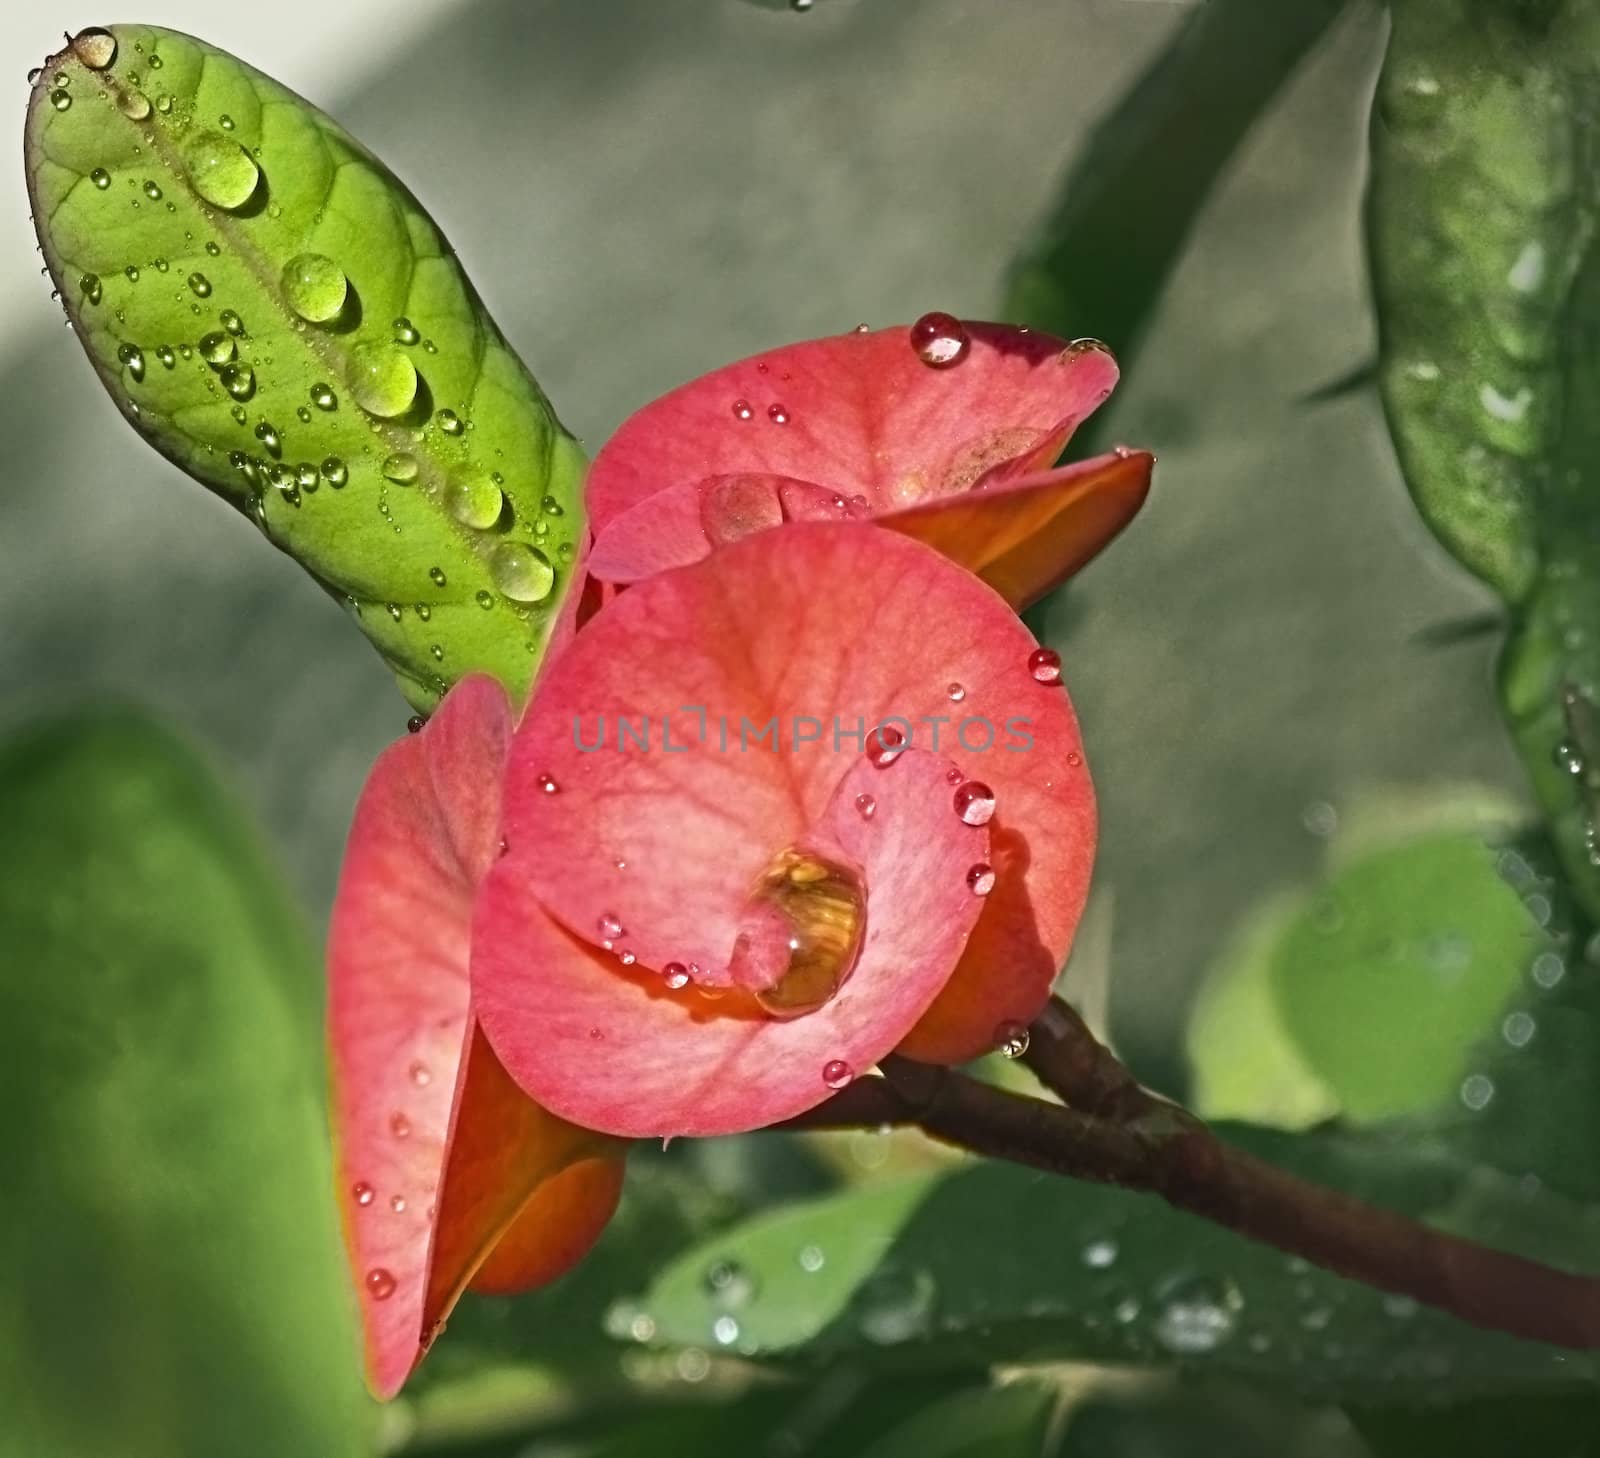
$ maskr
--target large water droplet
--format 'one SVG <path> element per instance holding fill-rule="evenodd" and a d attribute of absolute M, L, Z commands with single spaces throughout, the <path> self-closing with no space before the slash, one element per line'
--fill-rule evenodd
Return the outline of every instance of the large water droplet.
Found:
<path fill-rule="evenodd" d="M 89 27 L 79 32 L 72 41 L 72 50 L 82 64 L 92 70 L 104 70 L 111 66 L 116 58 L 118 47 L 116 39 L 109 31 L 99 27 Z"/>
<path fill-rule="evenodd" d="M 870 819 L 876 814 L 877 804 L 875 797 L 869 794 L 863 793 L 857 795 L 854 802 L 858 814 L 864 819 Z"/>
<path fill-rule="evenodd" d="M 249 202 L 259 184 L 260 172 L 254 160 L 231 138 L 221 132 L 206 130 L 191 138 L 183 147 L 184 164 L 195 190 L 206 201 L 225 210 L 238 210 Z"/>
<path fill-rule="evenodd" d="M 420 337 L 419 332 L 408 318 L 402 316 L 394 320 L 392 327 L 394 341 L 399 344 L 408 345 L 415 345 Z"/>
<path fill-rule="evenodd" d="M 838 1091 L 846 1087 L 853 1081 L 854 1073 L 849 1063 L 843 1060 L 834 1059 L 827 1062 L 822 1069 L 822 1080 L 828 1088 Z"/>
<path fill-rule="evenodd" d="M 554 585 L 555 572 L 548 559 L 537 548 L 514 542 L 503 542 L 496 546 L 489 559 L 491 577 L 500 591 L 507 597 L 517 602 L 538 603 L 548 597 Z"/>
<path fill-rule="evenodd" d="M 233 360 L 237 347 L 235 341 L 228 333 L 219 330 L 208 333 L 198 341 L 198 348 L 202 358 L 208 363 L 218 367 Z"/>
<path fill-rule="evenodd" d="M 63 112 L 71 108 L 72 98 L 68 91 L 58 88 L 50 92 L 49 99 L 52 107 L 59 112 Z"/>
<path fill-rule="evenodd" d="M 964 359 L 970 348 L 970 338 L 960 321 L 950 314 L 939 312 L 930 312 L 918 319 L 910 328 L 910 343 L 921 361 L 932 368 L 949 368 Z"/>
<path fill-rule="evenodd" d="M 209 297 L 212 292 L 212 285 L 205 275 L 199 272 L 193 272 L 188 276 L 187 283 L 191 291 L 197 296 L 202 298 Z"/>
<path fill-rule="evenodd" d="M 372 414 L 386 419 L 403 415 L 412 405 L 417 395 L 418 379 L 416 371 L 410 360 L 392 344 L 367 342 L 354 347 L 350 357 L 350 388 L 357 405 Z"/>
<path fill-rule="evenodd" d="M 970 779 L 958 786 L 953 797 L 953 807 L 964 823 L 974 826 L 986 825 L 994 814 L 996 801 L 993 791 L 984 783 Z"/>
<path fill-rule="evenodd" d="M 1197 1355 L 1213 1351 L 1233 1334 L 1240 1302 L 1236 1291 L 1220 1282 L 1198 1278 L 1175 1283 L 1164 1296 L 1155 1327 L 1156 1340 L 1174 1355 Z"/>
<path fill-rule="evenodd" d="M 494 526 L 504 510 L 504 497 L 500 488 L 488 475 L 459 478 L 452 482 L 447 495 L 447 506 L 452 516 L 463 525 L 476 530 L 486 530 Z"/>
<path fill-rule="evenodd" d="M 671 960 L 662 967 L 662 979 L 668 988 L 674 990 L 680 990 L 689 984 L 690 975 L 684 964 Z"/>
<path fill-rule="evenodd" d="M 370 1205 L 374 1198 L 374 1191 L 371 1185 L 363 1181 L 355 1184 L 351 1190 L 356 1203 L 360 1206 L 365 1207 Z"/>
<path fill-rule="evenodd" d="M 1048 648 L 1040 647 L 1030 654 L 1027 664 L 1030 675 L 1039 683 L 1052 685 L 1061 682 L 1061 659 L 1059 654 Z"/>
<path fill-rule="evenodd" d="M 103 295 L 102 283 L 98 276 L 92 273 L 85 273 L 79 280 L 80 291 L 91 305 L 99 304 Z"/>
<path fill-rule="evenodd" d="M 858 962 L 865 926 L 865 886 L 858 869 L 841 861 L 797 845 L 780 852 L 759 877 L 746 908 L 730 962 L 736 980 L 754 988 L 757 1000 L 768 1013 L 781 1018 L 800 1016 L 825 1006 L 837 993 Z"/>
<path fill-rule="evenodd" d="M 344 272 L 333 260 L 322 254 L 307 252 L 296 256 L 285 266 L 282 276 L 282 287 L 289 306 L 299 317 L 313 323 L 323 323 L 337 318 L 344 307 L 348 292 L 348 281 Z"/>
<path fill-rule="evenodd" d="M 242 336 L 245 332 L 245 325 L 243 319 L 235 310 L 225 309 L 219 315 L 219 319 L 225 331 L 229 334 L 236 337 Z"/>
<path fill-rule="evenodd" d="M 365 1277 L 365 1288 L 373 1300 L 382 1301 L 392 1296 L 396 1288 L 395 1277 L 386 1269 L 378 1267 L 368 1271 Z"/>
<path fill-rule="evenodd" d="M 977 863 L 969 869 L 966 879 L 969 888 L 976 896 L 986 896 L 993 890 L 996 880 L 996 874 L 992 866 L 986 863 Z"/>
<path fill-rule="evenodd" d="M 242 401 L 250 398 L 254 393 L 256 385 L 255 373 L 249 364 L 229 364 L 223 368 L 220 377 L 225 389 L 234 399 Z"/>
<path fill-rule="evenodd" d="M 146 369 L 143 353 L 137 346 L 130 343 L 125 343 L 119 347 L 117 354 L 118 361 L 125 366 L 130 377 L 136 382 L 143 381 Z"/>
<path fill-rule="evenodd" d="M 330 455 L 321 462 L 320 473 L 330 486 L 336 489 L 342 488 L 348 480 L 348 471 L 346 466 L 340 458 Z"/>
<path fill-rule="evenodd" d="M 741 398 L 735 400 L 732 404 L 732 412 L 736 418 L 742 421 L 752 420 L 754 412 L 750 404 L 747 400 Z"/>
<path fill-rule="evenodd" d="M 883 769 L 894 763 L 907 747 L 907 736 L 894 724 L 884 723 L 869 731 L 867 737 L 866 758 L 876 768 Z"/>
<path fill-rule="evenodd" d="M 103 191 L 109 188 L 111 180 L 110 175 L 104 167 L 95 167 L 89 175 L 93 185 L 98 189 Z"/>

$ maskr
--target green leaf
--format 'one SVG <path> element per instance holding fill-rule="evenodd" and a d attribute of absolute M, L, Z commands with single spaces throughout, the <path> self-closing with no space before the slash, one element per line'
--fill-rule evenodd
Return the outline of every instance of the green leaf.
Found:
<path fill-rule="evenodd" d="M 1400 462 L 1420 512 L 1449 551 L 1518 607 L 1500 678 L 1505 707 L 1567 870 L 1591 918 L 1600 917 L 1600 730 L 1600 648 L 1592 628 L 1600 609 L 1595 479 L 1600 437 L 1592 404 L 1600 390 L 1600 174 L 1588 163 L 1600 141 L 1600 8 L 1583 0 L 1491 5 L 1471 0 L 1413 0 L 1397 6 L 1374 120 L 1368 238 L 1380 329 L 1381 388 Z"/>
<path fill-rule="evenodd" d="M 862 1458 L 1036 1458 L 1043 1452 L 1045 1439 L 1059 1396 L 1053 1389 L 1037 1383 L 1021 1381 L 999 1387 L 956 1393 L 934 1402 L 879 1442 L 864 1451 Z"/>
<path fill-rule="evenodd" d="M 28 187 L 45 259 L 79 338 L 105 387 L 139 433 L 170 460 L 231 503 L 349 607 L 416 707 L 426 710 L 463 673 L 483 669 L 518 693 L 526 688 L 570 584 L 582 532 L 580 450 L 492 321 L 442 234 L 408 190 L 367 150 L 314 107 L 241 61 L 196 39 L 144 25 L 85 32 L 45 66 L 32 91 L 26 133 Z"/>
<path fill-rule="evenodd" d="M 261 848 L 206 771 L 164 733 L 134 715 L 108 714 L 50 724 L 0 749 L 0 800 L 7 812 L 0 852 L 0 921 L 6 940 L 0 995 L 0 1165 L 7 1172 L 0 1216 L 0 1453 L 9 1458 L 88 1458 L 114 1452 L 127 1458 L 278 1458 L 284 1454 L 353 1455 L 367 1451 L 372 1409 L 361 1390 L 359 1348 L 339 1246 L 323 1109 L 316 960 Z"/>
<path fill-rule="evenodd" d="M 1127 367 L 1137 349 L 1144 325 L 1212 187 L 1239 144 L 1299 61 L 1310 51 L 1343 8 L 1342 0 L 1209 0 L 1184 18 L 1171 42 L 1099 124 L 1063 180 L 1054 210 L 1011 270 L 1005 314 L 1012 321 L 1072 337 L 1091 334 L 1107 340 Z"/>
<path fill-rule="evenodd" d="M 1138 1194 L 1047 1177 L 1009 1165 L 983 1163 L 953 1174 L 854 1191 L 754 1219 L 687 1254 L 659 1275 L 642 1300 L 659 1342 L 725 1349 L 777 1362 L 850 1361 L 932 1368 L 969 1362 L 1057 1359 L 1192 1367 L 1265 1380 L 1311 1396 L 1398 1402 L 1582 1386 L 1600 1371 L 1596 1359 L 1489 1333 L 1314 1269 Z M 1535 1222 L 1520 1183 L 1470 1163 L 1411 1130 L 1395 1137 L 1294 1136 L 1236 1127 L 1222 1132 L 1267 1158 L 1328 1184 L 1528 1254 L 1574 1267 L 1594 1262 L 1600 1217 L 1545 1193 Z M 731 1265 L 743 1275 L 736 1284 L 707 1277 Z"/>

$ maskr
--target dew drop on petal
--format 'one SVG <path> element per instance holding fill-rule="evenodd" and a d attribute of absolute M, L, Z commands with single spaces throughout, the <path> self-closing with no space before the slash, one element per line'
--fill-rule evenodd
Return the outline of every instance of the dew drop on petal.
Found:
<path fill-rule="evenodd" d="M 754 413 L 750 403 L 746 400 L 741 398 L 734 401 L 731 408 L 734 416 L 741 421 L 748 421 L 752 419 Z"/>
<path fill-rule="evenodd" d="M 958 682 L 951 682 L 947 688 L 947 696 L 953 702 L 961 702 L 966 696 L 966 688 Z"/>
<path fill-rule="evenodd" d="M 906 734 L 894 725 L 885 723 L 878 726 L 868 732 L 867 740 L 866 757 L 875 768 L 885 768 L 895 762 L 907 746 Z"/>
<path fill-rule="evenodd" d="M 853 971 L 859 958 L 865 929 L 866 885 L 857 867 L 804 846 L 792 846 L 776 855 L 758 880 L 749 898 L 734 946 L 731 968 L 736 981 L 753 988 L 759 1006 L 775 1018 L 793 1018 L 813 1012 L 830 1002 Z"/>
<path fill-rule="evenodd" d="M 957 364 L 969 354 L 970 338 L 961 322 L 951 315 L 943 312 L 930 312 L 922 316 L 910 328 L 910 340 L 913 348 L 923 363 L 933 368 L 948 368 Z"/>
<path fill-rule="evenodd" d="M 774 424 L 785 425 L 789 422 L 790 417 L 786 406 L 781 403 L 775 403 L 768 407 L 767 415 Z"/>
<path fill-rule="evenodd" d="M 862 792 L 855 799 L 855 807 L 859 815 L 864 819 L 872 819 L 878 806 L 874 796 Z"/>
<path fill-rule="evenodd" d="M 1040 647 L 1032 652 L 1028 659 L 1028 672 L 1038 683 L 1053 685 L 1061 682 L 1061 659 L 1058 653 L 1048 648 Z"/>
<path fill-rule="evenodd" d="M 547 795 L 554 795 L 558 793 L 560 788 L 558 782 L 549 773 L 541 773 L 536 778 L 535 783 L 540 790 Z M 620 927 L 619 932 L 612 935 L 620 934 Z"/>
<path fill-rule="evenodd" d="M 411 1132 L 411 1125 L 409 1120 L 403 1113 L 397 1112 L 390 1117 L 390 1130 L 395 1138 L 407 1138 Z"/>
<path fill-rule="evenodd" d="M 390 1200 L 390 1206 L 392 1211 L 397 1214 L 404 1213 L 407 1207 L 407 1202 L 404 1196 L 398 1195 L 393 1195 Z"/>
<path fill-rule="evenodd" d="M 822 1079 L 826 1086 L 834 1091 L 841 1090 L 850 1084 L 855 1076 L 853 1070 L 848 1062 L 838 1059 L 827 1061 L 822 1070 Z"/>
<path fill-rule="evenodd" d="M 986 863 L 977 863 L 970 868 L 967 874 L 967 885 L 974 895 L 986 896 L 993 890 L 996 880 L 996 874 L 992 866 Z"/>
<path fill-rule="evenodd" d="M 357 1205 L 363 1207 L 369 1206 L 373 1202 L 374 1194 L 372 1186 L 365 1182 L 357 1182 L 352 1189 L 352 1194 Z"/>
<path fill-rule="evenodd" d="M 612 913 L 601 914 L 597 922 L 597 933 L 603 940 L 614 940 L 624 934 L 625 929 L 622 922 Z"/>
<path fill-rule="evenodd" d="M 1014 1021 L 1005 1021 L 998 1025 L 995 1031 L 996 1048 L 1006 1057 L 1010 1059 L 1020 1058 L 1027 1051 L 1030 1041 L 1029 1029 L 1024 1024 Z"/>
<path fill-rule="evenodd" d="M 662 977 L 665 984 L 669 989 L 679 990 L 686 986 L 690 980 L 689 973 L 683 964 L 678 962 L 668 962 L 662 969 Z"/>
<path fill-rule="evenodd" d="M 367 1271 L 364 1283 L 368 1294 L 376 1301 L 386 1300 L 393 1294 L 396 1288 L 395 1277 L 386 1269 L 378 1267 Z"/>
<path fill-rule="evenodd" d="M 981 781 L 967 780 L 957 787 L 953 799 L 955 811 L 965 824 L 976 826 L 986 825 L 995 813 L 995 797 L 993 791 Z"/>
<path fill-rule="evenodd" d="M 410 1080 L 413 1084 L 419 1087 L 424 1087 L 431 1083 L 432 1075 L 426 1065 L 419 1061 L 412 1063 L 408 1071 Z"/>

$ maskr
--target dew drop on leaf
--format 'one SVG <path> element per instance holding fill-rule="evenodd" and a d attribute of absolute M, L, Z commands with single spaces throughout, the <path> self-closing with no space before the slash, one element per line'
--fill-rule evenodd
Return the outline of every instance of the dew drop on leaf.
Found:
<path fill-rule="evenodd" d="M 254 195 L 260 179 L 260 171 L 255 162 L 233 139 L 218 131 L 205 130 L 188 140 L 183 147 L 184 166 L 197 193 L 206 201 L 225 210 L 236 210 L 246 205 Z"/>
<path fill-rule="evenodd" d="M 453 481 L 447 495 L 447 508 L 456 521 L 474 530 L 486 530 L 494 526 L 504 510 L 504 498 L 501 490 L 488 476 L 470 476 Z"/>
<path fill-rule="evenodd" d="M 339 265 L 325 255 L 313 252 L 297 254 L 285 267 L 282 274 L 282 286 L 285 298 L 294 313 L 308 322 L 324 323 L 337 318 L 344 307 L 348 292 L 348 280 Z"/>
<path fill-rule="evenodd" d="M 554 569 L 544 554 L 534 547 L 512 542 L 504 542 L 496 546 L 490 557 L 490 574 L 500 592 L 514 601 L 525 603 L 538 603 L 548 597 L 556 580 Z"/>
<path fill-rule="evenodd" d="M 118 46 L 115 36 L 101 27 L 90 27 L 81 31 L 73 38 L 72 49 L 78 60 L 90 70 L 105 70 L 113 64 L 117 54 Z M 155 57 L 151 57 L 151 64 L 155 65 Z"/>
<path fill-rule="evenodd" d="M 352 395 L 358 405 L 369 413 L 384 418 L 402 416 L 412 405 L 417 395 L 418 379 L 415 368 L 407 357 L 391 344 L 369 342 L 354 347 L 350 357 L 350 386 Z"/>

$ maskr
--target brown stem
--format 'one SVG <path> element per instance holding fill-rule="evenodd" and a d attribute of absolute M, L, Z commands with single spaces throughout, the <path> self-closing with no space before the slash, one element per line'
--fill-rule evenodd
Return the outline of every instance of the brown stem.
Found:
<path fill-rule="evenodd" d="M 1066 1101 L 1066 1107 L 1012 1093 L 949 1071 L 896 1057 L 884 1060 L 882 1077 L 863 1079 L 787 1127 L 811 1129 L 893 1125 L 914 1126 L 955 1147 L 1068 1176 L 1154 1193 L 1169 1204 L 1345 1276 L 1441 1309 L 1475 1325 L 1568 1348 L 1600 1350 L 1600 1278 L 1569 1273 L 1433 1229 L 1415 1220 L 1294 1176 L 1223 1142 L 1196 1116 L 1145 1091 L 1064 1003 L 1054 1002 L 1033 1028 L 1027 1059 L 1036 1074 Z"/>

